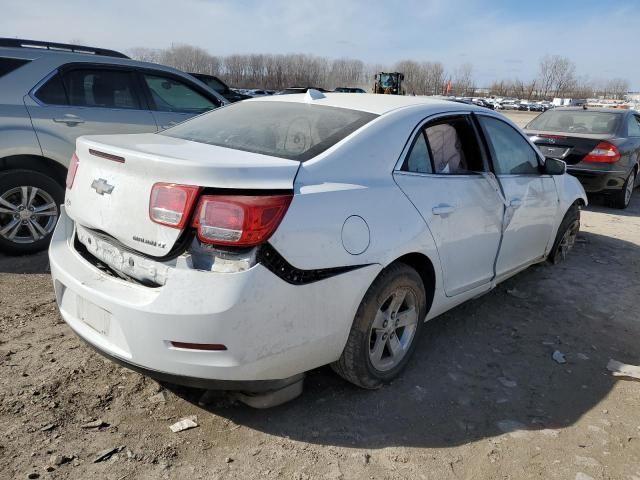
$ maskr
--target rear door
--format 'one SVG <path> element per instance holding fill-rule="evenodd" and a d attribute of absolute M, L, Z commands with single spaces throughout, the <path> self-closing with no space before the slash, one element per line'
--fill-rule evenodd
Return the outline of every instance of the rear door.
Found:
<path fill-rule="evenodd" d="M 401 166 L 394 174 L 395 181 L 418 209 L 431 230 L 436 242 L 443 270 L 445 292 L 450 297 L 490 282 L 494 275 L 494 264 L 499 247 L 504 206 L 491 183 L 486 177 L 487 163 L 478 142 L 474 126 L 468 114 L 435 118 L 420 127 L 414 137 Z"/>
<path fill-rule="evenodd" d="M 158 127 L 142 96 L 134 73 L 131 69 L 112 66 L 85 64 L 72 64 L 61 68 L 35 89 L 25 101 L 44 155 L 67 164 L 74 151 L 76 138 L 83 135 L 98 134 L 137 133 L 155 132 Z"/>
<path fill-rule="evenodd" d="M 223 104 L 219 99 L 202 89 L 194 83 L 189 82 L 184 78 L 161 71 L 144 71 L 140 73 L 142 88 L 144 89 L 147 100 L 153 110 L 153 114 L 160 129 L 169 128 L 192 117 L 219 107 Z"/>
<path fill-rule="evenodd" d="M 496 277 L 508 274 L 536 260 L 543 258 L 554 234 L 553 229 L 559 202 L 559 198 L 553 178 L 549 175 L 542 175 L 540 167 L 542 158 L 521 132 L 499 118 L 482 114 L 477 114 L 489 150 L 491 154 L 494 171 L 502 188 L 506 207 L 503 225 L 503 237 L 496 265 Z"/>

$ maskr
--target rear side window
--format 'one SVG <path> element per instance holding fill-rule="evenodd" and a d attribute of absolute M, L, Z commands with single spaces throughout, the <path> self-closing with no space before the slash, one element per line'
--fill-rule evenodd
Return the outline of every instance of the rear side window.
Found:
<path fill-rule="evenodd" d="M 64 85 L 70 105 L 79 106 L 112 108 L 133 109 L 140 109 L 140 103 L 134 87 L 135 81 L 132 73 L 125 71 L 94 69 L 81 69 L 68 71 L 63 77 Z"/>
<path fill-rule="evenodd" d="M 631 115 L 629 116 L 628 125 L 628 136 L 640 137 L 640 117 L 636 115 Z"/>
<path fill-rule="evenodd" d="M 480 116 L 479 119 L 485 130 L 488 141 L 492 149 L 494 161 L 494 167 L 497 174 L 539 174 L 538 155 L 532 146 L 512 127 L 506 123 L 492 117 Z"/>
<path fill-rule="evenodd" d="M 355 110 L 293 102 L 259 101 L 249 101 L 236 103 L 195 118 L 163 131 L 158 134 L 239 150 L 246 151 L 293 160 L 305 161 L 310 159 L 332 146 L 378 116 L 374 114 Z"/>
<path fill-rule="evenodd" d="M 409 154 L 406 158 L 402 170 L 407 172 L 427 174 L 432 173 L 432 169 L 431 160 L 423 131 L 421 131 L 416 138 Z"/>
<path fill-rule="evenodd" d="M 1 77 L 15 70 L 28 63 L 29 63 L 29 60 L 12 58 L 0 57 L 0 77 Z"/>
<path fill-rule="evenodd" d="M 62 80 L 60 74 L 55 74 L 40 87 L 35 93 L 35 97 L 42 102 L 49 105 L 68 105 L 68 101 Z"/>
<path fill-rule="evenodd" d="M 527 125 L 527 129 L 533 130 L 569 133 L 604 134 L 614 134 L 618 124 L 618 119 L 621 115 L 616 113 L 598 112 L 586 110 L 550 110 L 540 115 Z"/>
<path fill-rule="evenodd" d="M 220 105 L 215 103 L 189 86 L 182 82 L 172 78 L 145 74 L 144 79 L 150 91 L 156 111 L 195 113 L 201 113 L 215 108 Z"/>

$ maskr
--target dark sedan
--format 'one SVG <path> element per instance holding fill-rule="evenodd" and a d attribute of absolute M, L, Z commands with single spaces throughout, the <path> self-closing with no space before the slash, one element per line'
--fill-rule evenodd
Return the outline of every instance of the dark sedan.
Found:
<path fill-rule="evenodd" d="M 219 78 L 212 75 L 196 73 L 189 73 L 193 76 L 204 83 L 231 102 L 235 102 L 246 99 L 251 98 L 250 96 L 238 93 L 234 91 L 221 80 Z"/>
<path fill-rule="evenodd" d="M 580 180 L 587 193 L 604 194 L 609 202 L 617 208 L 627 208 L 634 189 L 640 181 L 638 173 L 640 154 L 640 113 L 635 111 L 600 108 L 562 107 L 542 113 L 525 127 L 525 131 L 545 156 L 558 158 L 566 161 L 568 172 Z"/>

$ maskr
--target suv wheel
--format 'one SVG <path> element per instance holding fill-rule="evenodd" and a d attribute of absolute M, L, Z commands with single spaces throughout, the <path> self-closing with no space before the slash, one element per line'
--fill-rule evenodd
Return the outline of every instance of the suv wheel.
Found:
<path fill-rule="evenodd" d="M 398 263 L 387 267 L 375 280 L 365 295 L 358 309 L 344 350 L 339 360 L 332 364 L 333 370 L 348 381 L 362 388 L 375 389 L 397 377 L 405 366 L 414 350 L 426 315 L 426 299 L 425 288 L 419 274 L 406 264 Z"/>
<path fill-rule="evenodd" d="M 56 224 L 59 213 L 59 206 L 64 200 L 64 188 L 50 177 L 40 172 L 28 170 L 14 170 L 4 173 L 0 173 L 0 250 L 13 255 L 20 255 L 32 253 L 46 249 Z"/>

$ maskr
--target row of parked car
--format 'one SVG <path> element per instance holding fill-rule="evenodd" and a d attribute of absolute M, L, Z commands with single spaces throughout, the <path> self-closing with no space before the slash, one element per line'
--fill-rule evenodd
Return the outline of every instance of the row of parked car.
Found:
<path fill-rule="evenodd" d="M 367 93 L 364 89 L 355 87 L 338 87 L 333 90 L 327 90 L 321 87 L 291 87 L 281 90 L 259 89 L 242 89 L 229 87 L 219 78 L 211 75 L 195 73 L 191 74 L 205 83 L 232 102 L 250 98 L 274 95 L 281 95 L 301 93 L 305 93 L 307 90 L 312 89 L 322 92 L 353 93 Z"/>
<path fill-rule="evenodd" d="M 512 99 L 473 97 L 445 97 L 448 99 L 456 102 L 473 104 L 493 110 L 515 110 L 524 111 L 543 112 L 555 107 L 551 102 L 545 101 L 532 101 Z"/>

